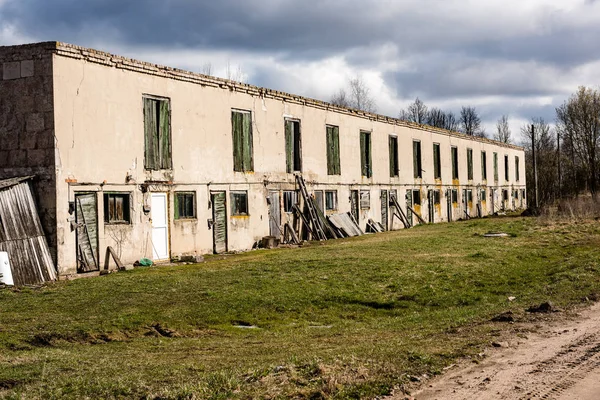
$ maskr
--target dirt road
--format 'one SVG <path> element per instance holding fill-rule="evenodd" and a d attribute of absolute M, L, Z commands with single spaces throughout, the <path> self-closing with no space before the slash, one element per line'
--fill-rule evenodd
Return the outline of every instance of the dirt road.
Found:
<path fill-rule="evenodd" d="M 500 399 L 566 399 L 593 400 L 600 399 L 600 302 L 580 314 L 575 320 L 564 320 L 551 322 L 526 338 L 515 337 L 513 341 L 498 343 L 503 346 L 490 351 L 488 357 L 478 364 L 466 364 L 449 369 L 444 375 L 423 384 L 423 389 L 413 392 L 410 398 L 419 400 Z M 403 399 L 408 397 L 396 394 L 395 399 Z"/>

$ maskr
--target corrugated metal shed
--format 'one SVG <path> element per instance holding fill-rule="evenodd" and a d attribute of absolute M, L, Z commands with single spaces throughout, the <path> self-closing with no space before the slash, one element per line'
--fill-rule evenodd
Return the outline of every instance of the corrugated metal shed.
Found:
<path fill-rule="evenodd" d="M 57 279 L 56 271 L 52 260 L 33 197 L 30 182 L 31 176 L 0 180 L 0 250 L 8 253 L 14 282 L 17 286 L 29 284 L 37 284 Z"/>

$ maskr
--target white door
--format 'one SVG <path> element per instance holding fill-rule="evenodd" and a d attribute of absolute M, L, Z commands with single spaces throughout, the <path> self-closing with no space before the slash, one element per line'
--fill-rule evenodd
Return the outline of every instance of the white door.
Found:
<path fill-rule="evenodd" d="M 162 260 L 169 259 L 169 250 L 168 243 L 169 229 L 168 220 L 167 197 L 166 193 L 151 193 L 152 230 L 153 260 Z"/>

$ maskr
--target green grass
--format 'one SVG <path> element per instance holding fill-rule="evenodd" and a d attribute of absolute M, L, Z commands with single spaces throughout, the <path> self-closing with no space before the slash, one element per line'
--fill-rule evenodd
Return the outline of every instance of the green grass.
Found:
<path fill-rule="evenodd" d="M 143 268 L 97 278 L 58 283 L 36 290 L 0 290 L 0 396 L 19 398 L 291 398 L 364 398 L 389 393 L 393 386 L 407 381 L 407 375 L 435 374 L 458 358 L 475 355 L 490 343 L 490 337 L 510 325 L 487 322 L 492 316 L 511 309 L 521 318 L 526 318 L 523 309 L 547 299 L 566 309 L 600 293 L 600 224 L 595 222 L 543 224 L 534 219 L 498 218 L 419 227 L 409 230 L 320 243 L 301 248 L 251 252 L 232 256 L 212 256 L 201 265 Z M 508 238 L 483 238 L 487 231 L 509 232 Z"/>

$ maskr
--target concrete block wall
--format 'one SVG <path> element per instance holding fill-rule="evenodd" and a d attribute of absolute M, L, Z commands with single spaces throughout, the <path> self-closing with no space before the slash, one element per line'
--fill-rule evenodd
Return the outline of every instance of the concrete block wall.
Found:
<path fill-rule="evenodd" d="M 33 182 L 35 196 L 42 224 L 47 237 L 54 260 L 56 262 L 56 196 L 54 114 L 52 53 L 48 51 L 54 47 L 53 42 L 15 47 L 0 47 L 0 125 L 0 179 L 21 176 L 36 175 Z"/>

